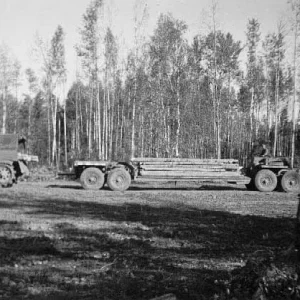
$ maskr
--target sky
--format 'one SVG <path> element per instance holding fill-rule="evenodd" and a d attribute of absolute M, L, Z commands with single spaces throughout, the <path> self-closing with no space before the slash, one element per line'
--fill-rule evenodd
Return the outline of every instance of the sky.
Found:
<path fill-rule="evenodd" d="M 35 38 L 37 34 L 45 41 L 50 41 L 58 25 L 62 26 L 66 34 L 65 40 L 66 58 L 68 74 L 66 75 L 70 84 L 75 78 L 77 60 L 74 46 L 80 42 L 79 28 L 82 24 L 82 17 L 91 1 L 89 0 L 0 0 L 0 43 L 7 45 L 21 64 L 23 70 L 31 66 L 38 73 L 39 64 L 32 52 L 35 44 Z M 248 19 L 255 18 L 260 22 L 262 37 L 268 33 L 275 31 L 279 19 L 288 9 L 287 0 L 219 0 L 217 18 L 220 29 L 233 35 L 235 40 L 240 40 L 244 44 L 246 40 L 245 35 Z M 184 21 L 188 26 L 187 39 L 190 39 L 198 33 L 204 33 L 208 31 L 209 10 L 211 6 L 212 0 L 146 0 L 148 10 L 148 20 L 145 34 L 148 36 L 152 34 L 160 14 L 170 12 L 174 18 Z M 103 0 L 108 3 L 104 12 L 106 16 L 107 24 L 111 26 L 114 34 L 117 37 L 124 54 L 132 46 L 133 38 L 135 0 Z"/>

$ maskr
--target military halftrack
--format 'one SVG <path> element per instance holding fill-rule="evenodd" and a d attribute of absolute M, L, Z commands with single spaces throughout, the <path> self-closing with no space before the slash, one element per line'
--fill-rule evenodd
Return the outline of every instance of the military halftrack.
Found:
<path fill-rule="evenodd" d="M 25 154 L 25 138 L 19 138 L 17 134 L 1 134 L 0 137 L 0 187 L 10 187 L 17 182 L 20 177 L 29 175 L 28 162 L 33 161 L 38 162 L 38 158 L 37 156 Z"/>

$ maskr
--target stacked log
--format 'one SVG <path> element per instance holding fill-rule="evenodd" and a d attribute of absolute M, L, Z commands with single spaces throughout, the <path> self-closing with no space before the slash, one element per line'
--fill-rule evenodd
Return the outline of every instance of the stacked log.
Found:
<path fill-rule="evenodd" d="M 237 160 L 229 159 L 191 159 L 173 158 L 169 159 L 161 158 L 137 158 L 133 161 L 138 162 L 138 175 L 144 178 L 163 179 L 199 179 L 197 178 L 206 179 L 222 180 L 226 179 L 233 178 L 239 179 L 240 175 L 240 167 Z"/>

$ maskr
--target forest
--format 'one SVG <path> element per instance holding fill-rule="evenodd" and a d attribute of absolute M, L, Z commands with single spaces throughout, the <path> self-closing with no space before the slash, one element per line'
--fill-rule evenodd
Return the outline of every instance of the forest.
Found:
<path fill-rule="evenodd" d="M 146 1 L 138 1 L 135 15 L 134 44 L 124 60 L 120 59 L 122 47 L 111 28 L 102 26 L 104 1 L 92 0 L 82 15 L 82 23 L 79 30 L 80 42 L 74 44 L 79 61 L 76 79 L 68 90 L 66 99 L 62 97 L 66 84 L 65 30 L 58 24 L 50 41 L 38 39 L 35 48 L 40 57 L 42 75 L 37 75 L 33 69 L 23 69 L 18 59 L 13 56 L 8 46 L 0 45 L 0 119 L 1 133 L 15 133 L 27 137 L 28 153 L 38 155 L 42 164 L 60 168 L 70 167 L 75 159 L 104 160 L 125 160 L 136 157 L 236 158 L 244 165 L 253 148 L 263 141 L 268 144 L 274 156 L 288 156 L 295 167 L 300 165 L 300 132 L 298 124 L 299 99 L 300 17 L 300 0 L 294 0 L 286 4 L 290 12 L 288 21 L 279 20 L 274 31 L 262 37 L 260 20 L 250 18 L 245 29 L 246 44 L 234 39 L 233 35 L 218 28 L 216 18 L 217 2 L 213 1 L 209 9 L 211 22 L 210 31 L 196 35 L 191 41 L 186 40 L 187 25 L 184 21 L 176 19 L 170 14 L 161 14 L 151 35 L 145 37 L 143 29 L 148 19 Z M 29 89 L 27 94 L 19 95 L 21 72 L 25 74 Z M 246 53 L 245 60 L 241 60 L 241 52 Z"/>

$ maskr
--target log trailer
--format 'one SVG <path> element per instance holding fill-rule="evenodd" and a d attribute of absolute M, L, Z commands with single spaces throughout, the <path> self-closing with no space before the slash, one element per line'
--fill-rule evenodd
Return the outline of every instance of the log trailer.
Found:
<path fill-rule="evenodd" d="M 118 191 L 124 191 L 128 189 L 132 181 L 137 182 L 172 181 L 176 182 L 183 181 L 190 182 L 194 181 L 204 183 L 218 183 L 245 184 L 248 190 L 258 190 L 264 192 L 269 192 L 277 189 L 281 189 L 287 192 L 298 192 L 300 187 L 300 179 L 299 175 L 295 170 L 291 169 L 287 158 L 276 158 L 276 159 L 256 157 L 248 168 L 244 168 L 239 165 L 238 160 L 230 159 L 198 159 L 176 158 L 135 158 L 128 162 L 87 161 L 74 161 L 74 173 L 76 178 L 79 179 L 81 184 L 84 189 L 97 190 L 101 189 L 106 183 L 111 190 Z"/>
<path fill-rule="evenodd" d="M 25 150 L 25 138 L 19 139 L 18 134 L 1 134 L 0 137 L 0 187 L 10 187 L 17 182 L 20 177 L 29 175 L 28 162 L 33 161 L 38 162 L 38 157 L 34 155 L 30 155 L 20 152 Z M 20 144 L 23 149 L 20 149 Z"/>

